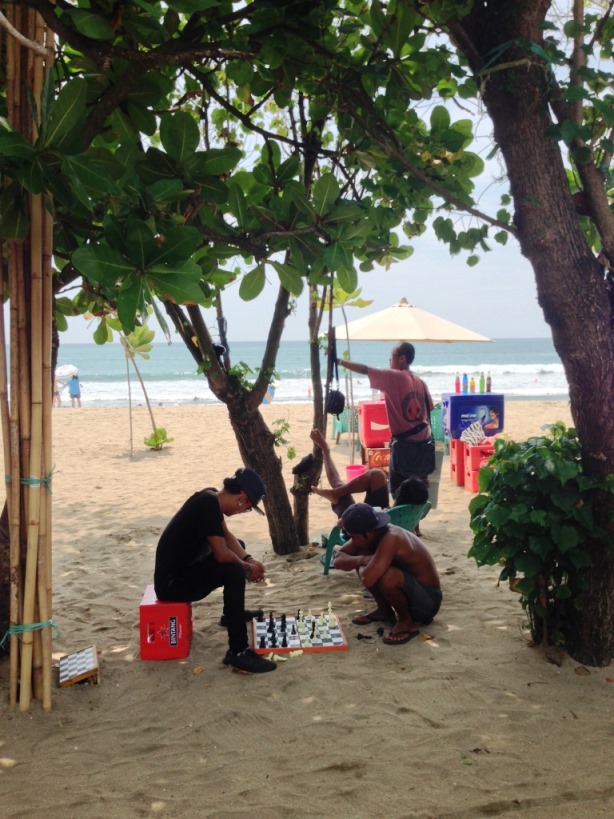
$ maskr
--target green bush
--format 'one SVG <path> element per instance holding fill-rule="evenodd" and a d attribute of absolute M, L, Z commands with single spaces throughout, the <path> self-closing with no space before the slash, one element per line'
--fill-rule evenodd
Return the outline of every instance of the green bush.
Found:
<path fill-rule="evenodd" d="M 581 609 L 587 585 L 586 568 L 592 564 L 588 542 L 608 544 L 607 530 L 600 523 L 604 506 L 603 492 L 614 492 L 614 475 L 603 481 L 584 476 L 582 468 L 580 444 L 576 432 L 560 422 L 550 427 L 550 433 L 519 443 L 497 439 L 495 453 L 478 475 L 479 494 L 472 499 L 469 508 L 474 539 L 469 554 L 479 565 L 502 565 L 499 581 L 507 580 L 513 590 L 520 593 L 520 601 L 528 616 L 532 637 L 536 643 L 564 645 L 569 634 L 569 621 L 572 608 Z"/>

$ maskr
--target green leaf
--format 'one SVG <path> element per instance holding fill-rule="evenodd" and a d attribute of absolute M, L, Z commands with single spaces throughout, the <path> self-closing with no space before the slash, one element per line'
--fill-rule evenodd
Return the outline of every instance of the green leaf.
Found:
<path fill-rule="evenodd" d="M 186 226 L 182 226 L 169 229 L 159 237 L 158 245 L 149 258 L 149 265 L 164 263 L 173 263 L 183 261 L 189 259 L 195 252 L 200 242 L 200 234 L 197 228 Z"/>
<path fill-rule="evenodd" d="M 177 179 L 160 179 L 149 187 L 149 194 L 153 201 L 161 204 L 167 202 L 174 202 L 179 200 L 183 191 L 183 185 L 181 181 Z"/>
<path fill-rule="evenodd" d="M 184 111 L 180 111 L 172 114 L 164 114 L 160 119 L 160 137 L 167 154 L 179 162 L 184 162 L 195 153 L 200 140 L 200 134 L 199 129 L 192 115 Z"/>
<path fill-rule="evenodd" d="M 327 214 L 332 208 L 339 196 L 340 190 L 338 182 L 332 173 L 326 173 L 315 182 L 312 192 L 312 201 L 316 214 L 321 218 Z"/>
<path fill-rule="evenodd" d="M 239 225 L 242 226 L 246 225 L 248 220 L 248 208 L 246 198 L 240 186 L 234 183 L 229 183 L 228 188 L 229 192 L 228 197 L 228 204 L 230 211 L 236 218 Z"/>
<path fill-rule="evenodd" d="M 119 252 L 105 245 L 86 245 L 74 251 L 72 255 L 72 262 L 82 275 L 103 286 L 111 288 L 120 280 L 134 271 L 134 266 Z"/>
<path fill-rule="evenodd" d="M 257 297 L 263 290 L 266 282 L 264 266 L 259 264 L 258 266 L 245 275 L 242 279 L 239 289 L 239 294 L 242 299 L 246 301 L 250 301 Z"/>
<path fill-rule="evenodd" d="M 22 192 L 19 186 L 14 183 L 4 188 L 0 188 L 0 238 L 8 240 L 22 240 L 26 238 L 29 232 L 30 227 L 23 202 Z"/>
<path fill-rule="evenodd" d="M 78 148 L 81 144 L 81 127 L 86 117 L 87 82 L 80 78 L 74 78 L 64 85 L 57 98 L 50 110 L 48 124 L 43 125 L 42 138 L 44 147 L 52 146 L 57 149 L 64 152 L 78 153 Z"/>
<path fill-rule="evenodd" d="M 82 154 L 77 156 L 65 156 L 62 161 L 62 172 L 68 177 L 74 180 L 78 180 L 81 185 L 96 192 L 106 192 L 119 195 L 120 190 L 115 182 L 110 176 L 107 170 L 97 163 L 92 161 Z"/>
<path fill-rule="evenodd" d="M 202 176 L 221 176 L 227 174 L 235 167 L 242 157 L 242 153 L 238 148 L 230 147 L 225 148 L 211 149 L 203 152 L 199 152 L 195 155 L 194 160 L 198 167 L 198 173 Z"/>
<path fill-rule="evenodd" d="M 22 159 L 32 159 L 35 154 L 33 146 L 17 131 L 6 130 L 0 129 L 0 154 L 8 157 L 12 157 Z"/>
<path fill-rule="evenodd" d="M 138 269 L 144 270 L 148 263 L 148 260 L 153 256 L 156 251 L 155 237 L 149 226 L 143 221 L 136 219 L 131 219 L 128 224 L 126 230 L 125 245 L 126 253 L 130 259 Z"/>
<path fill-rule="evenodd" d="M 142 300 L 143 286 L 143 281 L 141 276 L 136 274 L 131 274 L 126 280 L 124 284 L 120 289 L 117 296 L 117 312 L 122 325 L 128 332 L 134 330 L 136 314 L 140 307 Z"/>
<path fill-rule="evenodd" d="M 303 280 L 298 270 L 290 265 L 272 261 L 272 264 L 279 276 L 280 281 L 283 287 L 290 293 L 295 296 L 300 296 L 303 290 Z"/>
<path fill-rule="evenodd" d="M 103 317 L 99 324 L 96 328 L 93 335 L 94 342 L 98 345 L 102 345 L 113 340 L 112 332 L 107 325 L 106 321 Z"/>
<path fill-rule="evenodd" d="M 200 267 L 190 262 L 186 262 L 181 265 L 170 266 L 154 265 L 147 270 L 147 280 L 155 289 L 160 298 L 168 298 L 178 304 L 204 304 L 204 294 L 199 284 L 200 278 Z"/>
<path fill-rule="evenodd" d="M 449 128 L 451 120 L 449 112 L 444 106 L 436 106 L 431 113 L 430 122 L 431 120 L 431 127 L 434 132 L 441 132 L 445 131 Z"/>
<path fill-rule="evenodd" d="M 84 9 L 76 9 L 65 6 L 62 9 L 62 16 L 66 16 L 70 18 L 72 23 L 77 31 L 90 39 L 103 41 L 114 39 L 115 33 L 108 20 L 103 16 Z"/>
<path fill-rule="evenodd" d="M 337 280 L 340 286 L 345 293 L 353 293 L 356 289 L 358 285 L 358 278 L 356 270 L 352 267 L 342 269 L 337 272 Z"/>

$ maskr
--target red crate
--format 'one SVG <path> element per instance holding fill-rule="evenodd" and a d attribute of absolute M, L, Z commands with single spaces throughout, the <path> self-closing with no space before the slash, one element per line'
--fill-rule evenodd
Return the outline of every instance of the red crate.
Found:
<path fill-rule="evenodd" d="M 452 481 L 458 486 L 464 486 L 464 471 L 462 467 L 455 463 L 454 464 L 451 460 L 450 465 L 450 476 Z"/>
<path fill-rule="evenodd" d="M 361 445 L 366 448 L 381 448 L 390 441 L 391 436 L 385 402 L 381 401 L 373 402 L 363 401 L 358 404 L 358 413 L 359 435 Z"/>
<path fill-rule="evenodd" d="M 494 453 L 494 444 L 489 442 L 475 446 L 464 445 L 464 460 L 466 469 L 477 470 L 486 465 L 489 459 Z"/>
<path fill-rule="evenodd" d="M 153 584 L 146 587 L 140 606 L 140 655 L 142 660 L 155 660 L 178 659 L 187 657 L 190 651 L 192 635 L 192 603 L 165 601 L 157 601 Z"/>
<path fill-rule="evenodd" d="M 468 491 L 475 493 L 479 491 L 479 488 L 477 478 L 479 470 L 472 470 L 466 469 L 464 475 L 464 488 Z"/>

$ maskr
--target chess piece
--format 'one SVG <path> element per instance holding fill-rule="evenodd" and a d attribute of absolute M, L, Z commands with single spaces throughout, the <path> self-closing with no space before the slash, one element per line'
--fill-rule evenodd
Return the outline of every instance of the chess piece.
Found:
<path fill-rule="evenodd" d="M 266 647 L 266 639 L 264 635 L 263 634 L 260 638 L 259 648 L 261 649 L 265 649 Z"/>
<path fill-rule="evenodd" d="M 281 615 L 281 622 L 280 626 L 281 632 L 286 632 L 287 628 L 286 621 L 286 617 L 285 613 Z"/>
<path fill-rule="evenodd" d="M 281 645 L 283 648 L 287 648 L 288 646 L 287 640 L 286 633 L 284 632 Z"/>

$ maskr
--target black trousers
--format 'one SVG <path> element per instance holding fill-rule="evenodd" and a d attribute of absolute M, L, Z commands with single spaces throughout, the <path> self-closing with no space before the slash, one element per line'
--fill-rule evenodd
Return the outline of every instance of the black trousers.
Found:
<path fill-rule="evenodd" d="M 244 615 L 246 577 L 244 567 L 236 562 L 220 563 L 207 556 L 181 574 L 164 581 L 157 580 L 155 586 L 156 597 L 160 600 L 187 602 L 192 602 L 206 598 L 213 590 L 223 587 L 223 610 L 226 617 L 229 649 L 233 652 L 241 652 L 248 646 L 247 627 Z"/>

